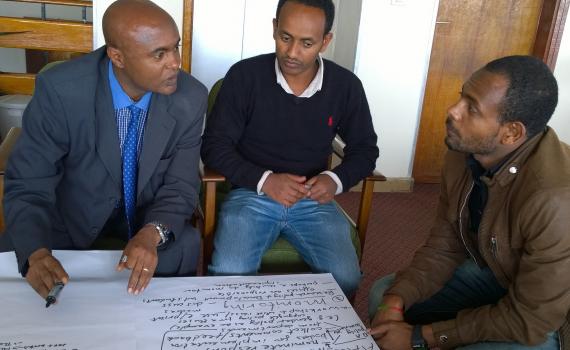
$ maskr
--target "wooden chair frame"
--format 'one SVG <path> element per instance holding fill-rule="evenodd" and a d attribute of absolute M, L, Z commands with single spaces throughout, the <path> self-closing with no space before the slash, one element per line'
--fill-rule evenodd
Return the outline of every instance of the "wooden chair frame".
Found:
<path fill-rule="evenodd" d="M 203 221 L 201 229 L 203 237 L 203 249 L 202 274 L 206 276 L 208 266 L 211 261 L 213 250 L 213 242 L 216 219 L 216 190 L 217 184 L 226 181 L 225 177 L 217 172 L 206 167 L 203 167 L 200 174 L 203 186 L 203 205 L 198 212 Z M 374 186 L 377 181 L 386 181 L 386 177 L 375 170 L 373 174 L 363 179 L 358 214 L 355 221 L 341 208 L 349 219 L 354 227 L 355 226 L 359 236 L 361 252 L 363 253 L 365 244 Z M 341 159 L 345 156 L 343 151 L 345 144 L 338 137 L 333 140 L 333 153 Z"/>

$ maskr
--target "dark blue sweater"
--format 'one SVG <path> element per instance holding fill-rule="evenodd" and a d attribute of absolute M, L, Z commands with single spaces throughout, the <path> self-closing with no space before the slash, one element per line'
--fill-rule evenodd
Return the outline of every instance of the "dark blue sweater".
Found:
<path fill-rule="evenodd" d="M 232 66 L 225 77 L 204 133 L 201 155 L 206 166 L 218 171 L 228 178 L 232 184 L 254 190 L 264 171 L 271 170 L 277 173 L 289 173 L 311 177 L 327 169 L 328 158 L 332 151 L 332 141 L 337 132 L 346 143 L 345 157 L 341 164 L 333 169 L 342 182 L 344 191 L 349 189 L 375 169 L 375 161 L 378 156 L 377 137 L 374 131 L 368 104 L 361 82 L 353 73 L 328 60 L 324 60 L 324 73 L 322 89 L 310 98 L 300 98 L 285 92 L 276 81 L 274 54 L 266 54 L 241 61 Z"/>

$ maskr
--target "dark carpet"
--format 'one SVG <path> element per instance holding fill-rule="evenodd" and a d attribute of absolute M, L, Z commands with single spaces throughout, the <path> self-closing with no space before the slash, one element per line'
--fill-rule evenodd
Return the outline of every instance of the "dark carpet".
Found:
<path fill-rule="evenodd" d="M 363 278 L 356 296 L 354 307 L 362 320 L 367 324 L 367 317 L 368 293 L 371 286 L 376 279 L 401 269 L 408 265 L 415 251 L 425 240 L 434 221 L 439 190 L 439 185 L 427 184 L 415 184 L 413 192 L 406 193 L 398 192 L 386 192 L 374 193 L 370 218 L 362 262 Z M 351 216 L 356 217 L 360 193 L 350 192 L 338 196 L 337 200 Z"/>

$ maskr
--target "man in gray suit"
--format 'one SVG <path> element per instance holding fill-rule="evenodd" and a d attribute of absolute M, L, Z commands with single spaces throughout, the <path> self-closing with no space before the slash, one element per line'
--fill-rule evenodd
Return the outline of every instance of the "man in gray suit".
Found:
<path fill-rule="evenodd" d="M 207 90 L 200 82 L 180 70 L 179 35 L 175 22 L 164 10 L 147 0 L 118 0 L 109 7 L 103 18 L 103 29 L 107 46 L 75 60 L 59 65 L 38 76 L 34 96 L 24 114 L 22 134 L 9 160 L 5 176 L 5 201 L 6 233 L 3 238 L 15 249 L 20 271 L 34 289 L 44 298 L 57 281 L 67 283 L 69 277 L 64 268 L 51 253 L 51 249 L 94 249 L 111 240 L 124 242 L 123 254 L 117 266 L 117 270 L 132 269 L 127 290 L 135 295 L 143 291 L 153 276 L 175 276 L 195 274 L 199 247 L 199 235 L 188 222 L 197 202 L 199 181 L 198 170 L 200 139 L 206 106 Z"/>

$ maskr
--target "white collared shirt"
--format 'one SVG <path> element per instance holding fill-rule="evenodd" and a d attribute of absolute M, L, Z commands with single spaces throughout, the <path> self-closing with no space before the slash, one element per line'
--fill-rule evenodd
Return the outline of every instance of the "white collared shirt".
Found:
<path fill-rule="evenodd" d="M 318 64 L 319 68 L 315 76 L 311 82 L 303 92 L 303 93 L 296 97 L 309 98 L 315 94 L 322 89 L 323 78 L 324 74 L 324 67 L 323 60 L 320 53 L 318 55 Z M 277 79 L 277 83 L 283 88 L 286 93 L 290 94 L 294 94 L 294 93 L 287 82 L 280 69 L 277 58 L 275 60 L 275 70 Z"/>
<path fill-rule="evenodd" d="M 309 98 L 322 89 L 323 78 L 324 74 L 324 66 L 321 54 L 319 52 L 318 57 L 318 62 L 319 68 L 314 78 L 304 91 L 298 97 L 305 98 Z M 276 57 L 275 62 L 275 70 L 278 84 L 283 88 L 286 93 L 290 94 L 294 94 L 282 73 Z M 343 189 L 342 183 L 338 177 L 334 172 L 328 170 L 320 173 L 329 175 L 337 185 L 335 195 L 342 193 Z M 260 195 L 264 194 L 262 188 L 268 176 L 274 172 L 266 169 L 257 185 L 257 193 Z"/>

